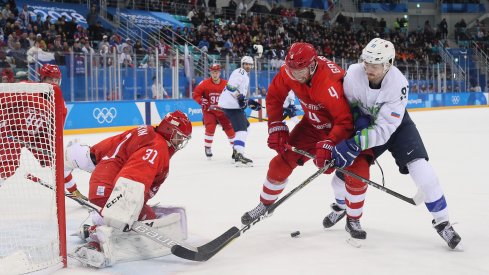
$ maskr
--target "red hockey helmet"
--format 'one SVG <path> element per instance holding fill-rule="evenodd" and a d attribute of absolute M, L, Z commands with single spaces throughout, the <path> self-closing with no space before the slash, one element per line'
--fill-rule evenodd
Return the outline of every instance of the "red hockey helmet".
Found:
<path fill-rule="evenodd" d="M 209 69 L 211 71 L 220 71 L 221 69 L 221 68 L 220 64 L 212 64 Z"/>
<path fill-rule="evenodd" d="M 173 148 L 177 151 L 185 147 L 191 137 L 192 129 L 191 123 L 186 114 L 178 110 L 177 111 L 171 112 L 167 114 L 156 128 L 156 131 L 160 134 L 170 143 Z"/>
<path fill-rule="evenodd" d="M 285 62 L 285 69 L 288 75 L 293 79 L 302 83 L 307 82 L 314 73 L 317 67 L 317 54 L 315 48 L 311 44 L 307 43 L 299 42 L 295 42 L 290 48 L 286 57 Z"/>
<path fill-rule="evenodd" d="M 41 82 L 45 82 L 60 85 L 61 83 L 61 72 L 60 68 L 56 65 L 50 64 L 44 64 L 39 70 L 39 71 Z"/>

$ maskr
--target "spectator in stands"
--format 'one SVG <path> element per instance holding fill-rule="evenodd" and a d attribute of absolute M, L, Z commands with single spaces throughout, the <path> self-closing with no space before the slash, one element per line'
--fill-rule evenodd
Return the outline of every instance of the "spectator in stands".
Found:
<path fill-rule="evenodd" d="M 90 42 L 89 40 L 85 40 L 83 46 L 81 50 L 82 50 L 82 52 L 88 55 L 92 55 L 96 53 L 95 52 L 93 48 L 91 47 Z"/>
<path fill-rule="evenodd" d="M 102 39 L 99 43 L 99 47 L 98 49 L 100 53 L 105 53 L 105 54 L 109 52 L 109 50 L 110 46 L 108 40 L 108 36 L 103 34 Z"/>
<path fill-rule="evenodd" d="M 122 53 L 119 56 L 119 64 L 123 67 L 133 67 L 133 61 L 131 55 L 129 51 L 129 46 L 128 48 L 127 46 L 122 49 Z"/>
<path fill-rule="evenodd" d="M 134 51 L 133 52 L 132 40 L 130 38 L 126 38 L 124 42 L 120 45 L 120 49 L 119 52 L 123 52 L 123 49 L 126 48 L 128 49 L 128 53 L 131 55 L 132 55 Z"/>
<path fill-rule="evenodd" d="M 442 39 L 446 39 L 448 34 L 448 26 L 447 22 L 445 18 L 444 17 L 440 23 L 439 22 L 439 26 L 441 37 Z"/>
<path fill-rule="evenodd" d="M 93 31 L 96 27 L 96 24 L 98 20 L 98 13 L 95 5 L 92 5 L 90 9 L 90 10 L 86 16 L 86 20 L 88 25 L 89 32 L 90 30 L 89 35 L 90 37 L 94 37 L 94 35 Z"/>
<path fill-rule="evenodd" d="M 164 88 L 161 82 L 157 86 L 156 80 L 156 76 L 153 76 L 152 80 L 153 82 L 151 89 L 152 93 L 152 99 L 160 99 L 169 98 L 168 94 Z"/>
<path fill-rule="evenodd" d="M 246 15 L 247 9 L 248 8 L 247 5 L 244 0 L 239 0 L 239 2 L 236 9 L 236 18 L 240 17 L 242 14 Z"/>
<path fill-rule="evenodd" d="M 28 9 L 28 5 L 24 3 L 22 11 L 20 12 L 19 17 L 22 21 L 24 26 L 26 26 L 31 23 L 30 11 L 29 13 Z"/>
<path fill-rule="evenodd" d="M 8 56 L 12 57 L 13 65 L 15 65 L 15 68 L 20 69 L 25 69 L 27 68 L 26 55 L 26 50 L 25 50 L 21 48 L 21 43 L 19 42 L 15 42 L 14 45 L 14 49 L 9 52 Z"/>

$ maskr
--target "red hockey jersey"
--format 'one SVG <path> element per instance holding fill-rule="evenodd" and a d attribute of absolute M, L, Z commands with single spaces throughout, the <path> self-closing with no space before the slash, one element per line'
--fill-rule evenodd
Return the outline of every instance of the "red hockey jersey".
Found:
<path fill-rule="evenodd" d="M 318 59 L 318 65 L 315 73 L 309 83 L 303 84 L 291 79 L 286 72 L 283 65 L 279 72 L 274 78 L 271 83 L 266 98 L 266 108 L 269 119 L 269 123 L 282 120 L 283 112 L 283 104 L 290 90 L 293 90 L 299 100 L 304 111 L 304 118 L 313 126 L 317 129 L 328 132 L 328 139 L 330 139 L 335 143 L 350 137 L 353 131 L 352 117 L 349 106 L 344 94 L 342 83 L 345 71 L 332 61 L 320 56 Z"/>
<path fill-rule="evenodd" d="M 219 98 L 227 83 L 227 80 L 221 79 L 219 84 L 215 84 L 212 80 L 212 78 L 207 78 L 200 83 L 193 91 L 193 98 L 197 103 L 201 104 L 202 98 L 206 98 L 209 102 L 208 110 L 203 110 L 205 111 L 218 109 L 217 105 L 219 101 Z"/>

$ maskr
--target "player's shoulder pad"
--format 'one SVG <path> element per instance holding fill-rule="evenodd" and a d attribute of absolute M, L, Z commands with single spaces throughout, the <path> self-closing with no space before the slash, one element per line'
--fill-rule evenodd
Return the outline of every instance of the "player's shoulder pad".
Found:
<path fill-rule="evenodd" d="M 408 91 L 409 84 L 406 78 L 400 70 L 396 66 L 392 66 L 385 76 L 382 85 L 382 89 L 389 91 L 388 96 L 389 100 L 396 101 L 400 99 L 406 99 Z"/>

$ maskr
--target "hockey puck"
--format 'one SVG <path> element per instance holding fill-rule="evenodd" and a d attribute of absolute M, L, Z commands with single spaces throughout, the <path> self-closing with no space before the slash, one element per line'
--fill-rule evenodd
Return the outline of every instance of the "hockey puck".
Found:
<path fill-rule="evenodd" d="M 300 235 L 300 231 L 296 231 L 294 232 L 293 232 L 289 235 L 292 235 L 290 236 L 294 238 L 299 236 Z"/>

